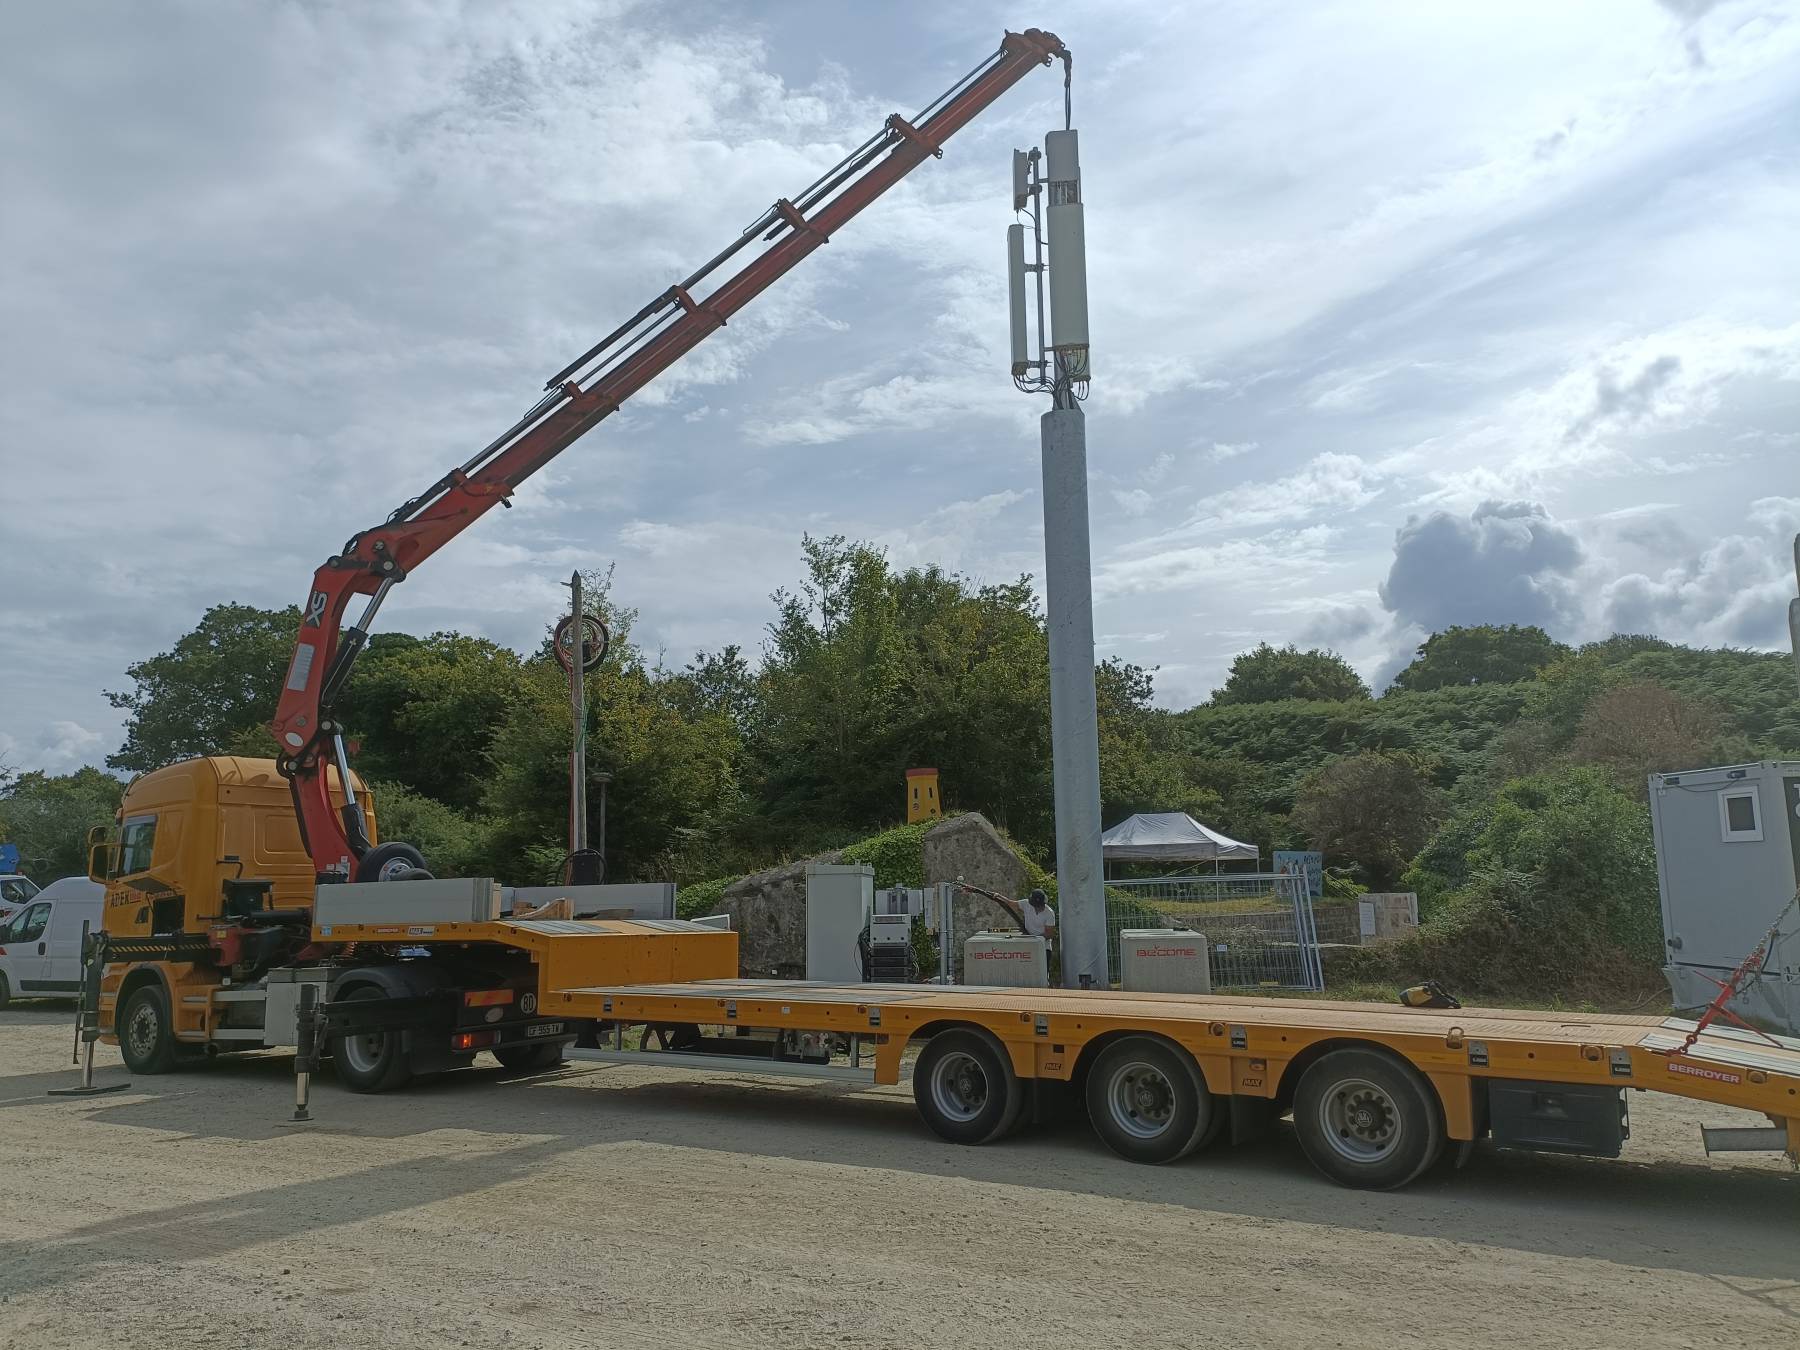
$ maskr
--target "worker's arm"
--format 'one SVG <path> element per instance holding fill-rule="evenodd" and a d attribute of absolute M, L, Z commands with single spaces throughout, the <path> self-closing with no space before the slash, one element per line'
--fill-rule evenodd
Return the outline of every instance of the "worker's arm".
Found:
<path fill-rule="evenodd" d="M 928 157 L 940 155 L 943 143 L 1035 67 L 1070 57 L 1055 35 L 1035 29 L 1005 35 L 1000 50 L 911 121 L 893 114 L 880 131 L 793 199 L 780 199 L 709 263 L 661 295 L 547 382 L 545 396 L 501 436 L 373 527 L 357 533 L 316 571 L 272 726 L 309 852 L 319 873 L 346 871 L 368 848 L 361 814 L 349 789 L 348 757 L 333 707 L 368 636 L 371 620 L 392 587 L 497 503 L 504 504 L 518 486 L 692 349 Z M 742 251 L 759 243 L 769 245 L 701 298 L 694 291 Z M 332 806 L 326 777 L 335 762 L 346 787 L 341 815 Z M 370 597 L 354 626 L 342 631 L 346 608 L 356 594 Z"/>

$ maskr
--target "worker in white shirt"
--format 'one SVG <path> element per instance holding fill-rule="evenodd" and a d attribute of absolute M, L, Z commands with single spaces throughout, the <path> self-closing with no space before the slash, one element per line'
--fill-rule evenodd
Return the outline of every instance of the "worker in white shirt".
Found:
<path fill-rule="evenodd" d="M 1055 912 L 1049 905 L 1045 891 L 1040 888 L 1032 890 L 1026 901 L 1019 906 L 1021 926 L 1026 934 L 1045 937 L 1048 944 L 1053 942 L 1057 920 Z"/>

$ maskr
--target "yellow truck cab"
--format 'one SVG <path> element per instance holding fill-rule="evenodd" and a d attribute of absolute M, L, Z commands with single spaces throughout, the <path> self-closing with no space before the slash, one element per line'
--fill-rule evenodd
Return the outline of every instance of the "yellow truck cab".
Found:
<path fill-rule="evenodd" d="M 288 788 L 272 760 L 216 755 L 185 761 L 137 777 L 128 787 L 119 812 L 116 842 L 97 841 L 90 855 L 90 878 L 106 885 L 105 932 L 118 937 L 176 933 L 204 933 L 234 910 L 261 899 L 254 908 L 281 910 L 311 907 L 315 869 L 300 836 Z M 366 786 L 353 774 L 353 787 L 374 837 L 374 807 Z"/>

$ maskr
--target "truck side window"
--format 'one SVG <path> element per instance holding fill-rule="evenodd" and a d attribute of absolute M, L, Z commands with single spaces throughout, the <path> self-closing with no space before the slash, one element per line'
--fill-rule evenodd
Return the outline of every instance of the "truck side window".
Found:
<path fill-rule="evenodd" d="M 46 930 L 52 906 L 45 901 L 30 906 L 16 917 L 6 931 L 3 939 L 7 942 L 24 943 L 36 941 Z"/>
<path fill-rule="evenodd" d="M 118 854 L 118 863 L 116 875 L 127 876 L 147 871 L 151 864 L 156 825 L 156 816 L 131 818 L 123 823 Z"/>

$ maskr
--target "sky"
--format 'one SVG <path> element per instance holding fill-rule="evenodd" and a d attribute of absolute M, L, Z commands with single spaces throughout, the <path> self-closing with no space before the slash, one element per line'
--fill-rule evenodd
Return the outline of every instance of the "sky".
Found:
<path fill-rule="evenodd" d="M 1206 699 L 1238 653 L 1264 640 L 1337 649 L 1379 689 L 1430 631 L 1455 623 L 1536 623 L 1572 643 L 1626 630 L 1708 645 L 1783 647 L 1800 479 L 1800 0 L 1608 0 L 1472 3 L 914 5 L 266 0 L 258 5 L 67 0 L 0 11 L 0 712 L 0 763 L 59 772 L 103 760 L 123 738 L 105 694 L 219 603 L 299 604 L 317 563 L 514 421 L 558 368 L 900 112 L 910 116 L 996 48 L 1005 28 L 1051 28 L 1074 52 L 1073 113 L 1081 136 L 1094 378 L 1086 407 L 1099 653 L 1155 668 L 1158 701 L 1179 708 Z M 674 665 L 730 642 L 758 651 L 775 589 L 800 578 L 802 535 L 841 534 L 987 582 L 1042 572 L 1037 418 L 1047 406 L 1009 381 L 1003 233 L 1010 221 L 1010 152 L 1063 125 L 1060 71 L 1035 73 L 753 306 L 397 588 L 379 623 L 415 633 L 455 627 L 527 649 L 556 617 L 571 567 L 614 568 L 614 597 L 640 612 L 634 635 Z"/>

